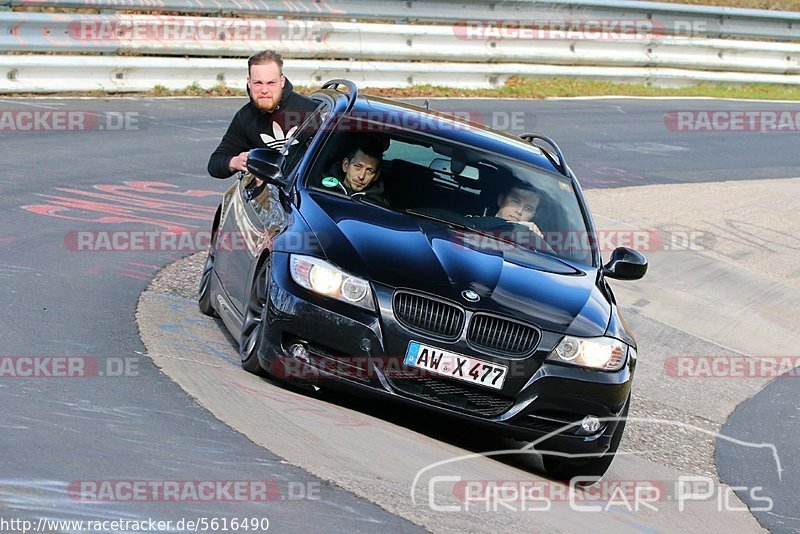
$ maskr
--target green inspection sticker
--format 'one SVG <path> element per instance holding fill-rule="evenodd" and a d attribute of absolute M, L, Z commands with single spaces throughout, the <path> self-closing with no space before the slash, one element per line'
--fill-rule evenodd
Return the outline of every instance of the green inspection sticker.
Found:
<path fill-rule="evenodd" d="M 323 179 L 321 183 L 325 187 L 331 188 L 335 187 L 339 184 L 339 180 L 337 178 L 329 176 L 324 178 Z"/>

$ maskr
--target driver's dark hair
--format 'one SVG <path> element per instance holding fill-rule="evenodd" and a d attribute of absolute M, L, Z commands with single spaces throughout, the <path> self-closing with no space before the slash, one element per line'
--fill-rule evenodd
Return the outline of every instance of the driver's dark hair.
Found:
<path fill-rule="evenodd" d="M 525 191 L 533 192 L 539 198 L 540 202 L 545 198 L 546 194 L 543 190 L 533 185 L 526 181 L 521 180 L 515 177 L 510 180 L 510 181 L 507 187 L 499 192 L 504 196 L 508 195 L 513 189 L 519 189 Z"/>
<path fill-rule="evenodd" d="M 280 74 L 282 75 L 283 59 L 281 54 L 274 50 L 267 49 L 253 54 L 248 60 L 248 77 L 251 73 L 251 67 L 254 65 L 262 65 L 272 63 L 274 63 L 278 66 Z"/>
<path fill-rule="evenodd" d="M 374 158 L 381 161 L 385 150 L 385 146 L 383 141 L 376 137 L 371 137 L 365 136 L 360 138 L 351 144 L 344 157 L 350 161 L 354 158 L 357 151 L 360 151 L 367 156 Z"/>

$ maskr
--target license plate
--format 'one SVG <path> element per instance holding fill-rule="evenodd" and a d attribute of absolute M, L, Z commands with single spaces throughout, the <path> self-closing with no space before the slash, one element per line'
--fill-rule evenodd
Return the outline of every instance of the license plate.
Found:
<path fill-rule="evenodd" d="M 404 361 L 405 365 L 425 370 L 440 375 L 463 381 L 496 389 L 502 389 L 507 373 L 507 366 L 462 355 L 412 341 L 409 343 Z"/>

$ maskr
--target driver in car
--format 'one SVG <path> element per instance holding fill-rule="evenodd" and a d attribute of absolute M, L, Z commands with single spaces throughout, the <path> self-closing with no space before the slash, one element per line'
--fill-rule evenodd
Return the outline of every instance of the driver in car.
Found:
<path fill-rule="evenodd" d="M 384 143 L 377 139 L 364 138 L 354 145 L 337 165 L 336 172 L 337 176 L 327 176 L 321 181 L 324 188 L 342 191 L 352 198 L 362 198 L 381 205 L 387 205 L 384 195 L 384 188 L 383 183 L 380 179 L 380 165 L 385 147 Z"/>
<path fill-rule="evenodd" d="M 498 195 L 498 210 L 495 216 L 517 224 L 524 226 L 542 238 L 544 237 L 542 232 L 533 220 L 535 214 L 541 200 L 541 195 L 531 187 L 521 187 L 517 186 L 512 188 L 506 192 Z"/>
<path fill-rule="evenodd" d="M 542 197 L 541 193 L 530 185 L 520 182 L 513 185 L 506 191 L 498 194 L 497 199 L 498 210 L 494 216 L 477 217 L 473 216 L 468 216 L 476 229 L 490 230 L 509 222 L 523 226 L 543 239 L 544 235 L 537 225 L 533 220 Z"/>

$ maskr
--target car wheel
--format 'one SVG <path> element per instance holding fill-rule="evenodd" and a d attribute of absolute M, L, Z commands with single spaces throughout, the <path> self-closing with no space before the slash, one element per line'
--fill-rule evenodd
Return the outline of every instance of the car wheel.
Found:
<path fill-rule="evenodd" d="M 609 468 L 618 449 L 625 428 L 630 402 L 629 396 L 611 440 L 609 448 L 603 455 L 575 461 L 567 460 L 560 456 L 542 454 L 542 459 L 546 475 L 554 479 L 562 481 L 568 481 L 575 477 L 594 477 L 599 478 L 603 476 Z M 575 486 L 589 486 L 595 482 L 590 480 L 578 482 Z"/>
<path fill-rule="evenodd" d="M 201 312 L 205 315 L 213 317 L 219 317 L 212 304 L 210 284 L 213 275 L 215 252 L 215 246 L 213 241 L 210 246 L 201 276 L 198 293 L 198 306 Z"/>
<path fill-rule="evenodd" d="M 253 282 L 245 311 L 242 332 L 240 337 L 239 350 L 242 368 L 251 373 L 261 376 L 268 376 L 267 372 L 260 366 L 258 359 L 257 352 L 264 330 L 263 317 L 264 319 L 267 296 L 268 279 L 270 268 L 270 262 L 268 258 L 261 265 Z"/>

